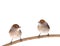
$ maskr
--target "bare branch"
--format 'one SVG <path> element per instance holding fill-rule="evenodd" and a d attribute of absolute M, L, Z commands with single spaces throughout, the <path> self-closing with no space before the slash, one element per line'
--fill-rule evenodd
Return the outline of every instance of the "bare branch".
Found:
<path fill-rule="evenodd" d="M 49 36 L 45 35 L 43 35 L 39 37 L 40 36 L 35 36 L 24 38 L 23 37 L 22 41 L 20 41 L 20 39 L 13 42 L 11 43 L 13 44 L 9 43 L 8 43 L 2 46 L 8 46 L 21 42 L 34 39 L 44 38 L 49 37 L 60 37 L 60 34 L 50 34 Z"/>

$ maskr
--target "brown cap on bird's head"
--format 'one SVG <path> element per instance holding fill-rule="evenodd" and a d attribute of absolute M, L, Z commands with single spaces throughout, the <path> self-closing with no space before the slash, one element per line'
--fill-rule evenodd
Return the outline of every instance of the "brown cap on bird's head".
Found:
<path fill-rule="evenodd" d="M 11 27 L 18 28 L 22 28 L 17 24 L 13 24 L 13 26 Z"/>
<path fill-rule="evenodd" d="M 41 23 L 41 24 L 45 22 L 45 21 L 46 20 L 42 19 L 37 23 Z"/>

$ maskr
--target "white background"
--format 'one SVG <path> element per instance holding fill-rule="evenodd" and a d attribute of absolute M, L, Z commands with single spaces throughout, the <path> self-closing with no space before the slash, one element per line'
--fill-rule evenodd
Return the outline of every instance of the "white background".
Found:
<path fill-rule="evenodd" d="M 4 45 L 5 44 L 10 42 L 11 40 L 9 33 L 8 33 L 12 25 L 16 23 L 20 25 L 21 27 L 22 34 L 22 38 L 34 36 L 37 36 L 39 33 L 38 28 L 37 30 L 38 21 L 43 18 L 44 19 L 47 21 L 50 26 L 51 29 L 50 29 L 49 33 L 52 34 L 60 34 L 60 0 L 0 0 L 0 46 Z M 39 39 L 31 40 L 20 43 L 13 45 L 11 46 L 58 46 L 59 45 L 60 46 L 60 38 L 42 38 L 44 39 Z"/>

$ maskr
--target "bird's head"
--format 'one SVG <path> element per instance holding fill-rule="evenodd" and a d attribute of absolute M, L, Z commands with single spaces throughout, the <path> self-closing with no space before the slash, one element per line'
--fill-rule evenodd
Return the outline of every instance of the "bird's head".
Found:
<path fill-rule="evenodd" d="M 42 19 L 37 23 L 41 23 L 42 24 L 46 22 L 44 21 L 46 20 Z"/>
<path fill-rule="evenodd" d="M 17 28 L 22 28 L 17 24 L 13 24 L 12 27 Z"/>

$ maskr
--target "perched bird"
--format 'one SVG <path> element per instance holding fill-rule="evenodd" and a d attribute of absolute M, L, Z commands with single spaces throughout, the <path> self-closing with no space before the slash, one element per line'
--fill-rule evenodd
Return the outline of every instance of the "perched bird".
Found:
<path fill-rule="evenodd" d="M 15 38 L 20 38 L 20 41 L 21 39 L 22 41 L 21 36 L 22 33 L 20 29 L 21 27 L 17 24 L 13 24 L 9 32 L 9 33 L 12 38 L 11 42 L 12 44 L 12 40 Z"/>
<path fill-rule="evenodd" d="M 49 37 L 49 32 L 48 34 L 50 27 L 47 22 L 43 19 L 42 19 L 38 22 L 38 26 L 37 26 L 40 33 L 39 36 L 43 33 L 44 35 L 46 32 Z"/>

